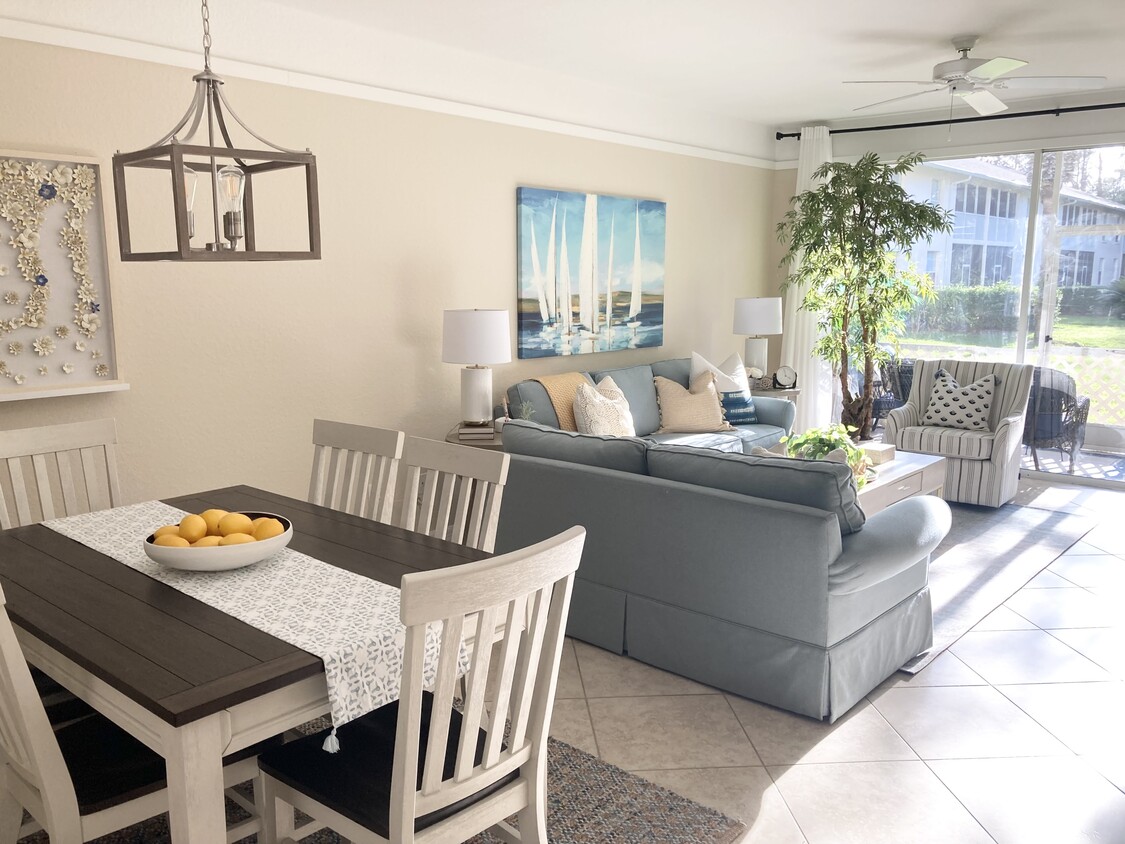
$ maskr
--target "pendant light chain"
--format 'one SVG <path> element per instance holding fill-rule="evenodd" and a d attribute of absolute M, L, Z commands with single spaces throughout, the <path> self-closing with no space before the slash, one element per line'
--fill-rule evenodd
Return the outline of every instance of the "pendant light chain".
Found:
<path fill-rule="evenodd" d="M 203 26 L 203 45 L 205 65 L 205 70 L 210 71 L 210 49 L 212 44 L 209 23 L 209 9 L 207 0 L 203 0 L 201 7 L 201 14 Z"/>

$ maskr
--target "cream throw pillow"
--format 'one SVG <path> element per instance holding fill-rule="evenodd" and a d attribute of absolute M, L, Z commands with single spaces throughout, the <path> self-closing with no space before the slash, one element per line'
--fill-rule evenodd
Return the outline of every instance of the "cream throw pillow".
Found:
<path fill-rule="evenodd" d="M 636 436 L 634 423 L 627 400 L 623 392 L 615 383 L 611 377 L 606 376 L 594 387 L 586 383 L 579 385 L 575 396 L 573 408 L 577 430 L 581 433 L 609 436 Z"/>
<path fill-rule="evenodd" d="M 658 375 L 654 379 L 660 411 L 660 428 L 657 433 L 695 433 L 729 431 L 734 429 L 724 418 L 715 381 L 715 374 L 708 370 L 696 376 L 691 382 L 690 390 L 671 380 Z"/>

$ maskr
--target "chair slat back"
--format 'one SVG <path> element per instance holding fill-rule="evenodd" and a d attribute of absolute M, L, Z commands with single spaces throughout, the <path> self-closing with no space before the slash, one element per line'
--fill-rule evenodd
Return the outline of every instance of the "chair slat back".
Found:
<path fill-rule="evenodd" d="M 391 523 L 394 503 L 394 494 L 405 437 L 403 432 L 320 419 L 315 419 L 313 429 L 314 456 L 308 498 L 309 502 L 385 523 Z"/>
<path fill-rule="evenodd" d="M 405 490 L 399 522 L 403 527 L 488 552 L 493 550 L 503 493 L 510 459 L 506 453 L 484 450 L 462 445 L 412 437 L 408 437 L 403 460 L 406 466 Z"/>
<path fill-rule="evenodd" d="M 42 826 L 64 839 L 67 831 L 77 831 L 80 825 L 78 805 L 72 782 L 6 609 L 6 599 L 0 587 L 0 765 L 6 765 L 5 786 L 20 794 L 22 803 Z"/>
<path fill-rule="evenodd" d="M 122 502 L 116 462 L 116 427 L 113 419 L 100 419 L 91 421 L 5 431 L 0 431 L 0 527 L 7 529 L 57 517 L 106 509 Z"/>
<path fill-rule="evenodd" d="M 391 800 L 391 838 L 418 818 L 478 792 L 524 765 L 537 765 L 543 761 L 574 575 L 580 561 L 586 530 L 576 526 L 540 544 L 491 559 L 447 569 L 405 575 L 402 580 L 401 617 L 407 629 Z M 504 621 L 497 643 L 494 667 L 493 647 L 474 647 L 470 655 L 458 746 L 451 749 L 449 725 L 462 652 L 459 646 L 466 631 L 494 629 Z M 429 685 L 423 671 L 427 624 L 443 623 L 427 749 L 421 771 L 421 787 L 417 789 L 423 689 Z M 453 771 L 446 766 L 449 751 L 453 751 Z M 480 729 L 487 731 L 487 740 L 480 744 Z"/>

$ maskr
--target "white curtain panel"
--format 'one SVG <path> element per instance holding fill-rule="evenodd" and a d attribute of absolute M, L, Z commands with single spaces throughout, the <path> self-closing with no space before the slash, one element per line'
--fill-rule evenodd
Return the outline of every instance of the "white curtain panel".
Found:
<path fill-rule="evenodd" d="M 838 380 L 833 378 L 830 364 L 813 355 L 812 351 L 818 335 L 817 320 L 814 314 L 799 309 L 804 293 L 803 287 L 792 286 L 785 293 L 783 330 L 780 362 L 793 368 L 797 373 L 797 383 L 802 392 L 796 404 L 796 413 L 793 431 L 798 433 L 839 420 L 841 400 Z M 822 164 L 832 161 L 832 147 L 828 128 L 823 126 L 802 127 L 796 187 L 797 195 L 816 185 L 813 175 Z"/>

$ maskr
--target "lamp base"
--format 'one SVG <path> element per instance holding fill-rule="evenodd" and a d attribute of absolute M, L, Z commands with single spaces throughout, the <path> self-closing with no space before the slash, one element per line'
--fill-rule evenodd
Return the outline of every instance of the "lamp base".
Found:
<path fill-rule="evenodd" d="M 492 369 L 486 366 L 472 366 L 461 369 L 461 413 L 462 421 L 468 424 L 478 424 L 491 422 L 493 413 L 492 390 Z"/>
<path fill-rule="evenodd" d="M 748 337 L 745 342 L 745 347 L 744 366 L 748 368 L 755 367 L 759 369 L 764 373 L 768 372 L 768 339 L 763 337 Z"/>

